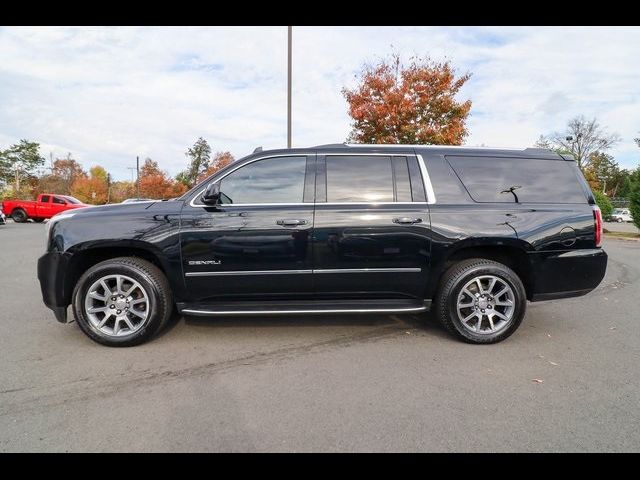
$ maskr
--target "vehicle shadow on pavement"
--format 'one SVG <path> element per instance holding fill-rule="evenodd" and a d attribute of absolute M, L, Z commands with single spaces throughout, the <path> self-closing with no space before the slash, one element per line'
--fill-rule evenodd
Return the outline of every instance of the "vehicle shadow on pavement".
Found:
<path fill-rule="evenodd" d="M 397 327 L 398 331 L 417 330 L 438 337 L 451 338 L 437 322 L 432 313 L 428 312 L 418 315 L 413 314 L 371 315 L 292 315 L 238 316 L 226 316 L 204 317 L 185 315 L 172 320 L 171 324 L 161 334 L 165 334 L 182 320 L 187 325 L 214 329 L 221 328 L 247 328 L 304 327 Z"/>

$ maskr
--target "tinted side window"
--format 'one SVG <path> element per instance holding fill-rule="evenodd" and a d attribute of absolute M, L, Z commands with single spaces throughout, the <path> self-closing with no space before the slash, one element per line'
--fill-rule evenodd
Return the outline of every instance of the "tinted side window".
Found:
<path fill-rule="evenodd" d="M 48 195 L 43 195 L 41 198 L 41 202 L 44 203 L 48 203 L 50 198 Z"/>
<path fill-rule="evenodd" d="M 552 160 L 517 158 L 461 157 L 446 156 L 448 161 L 467 189 L 474 201 L 479 202 L 495 202 L 514 203 L 516 194 L 520 203 L 586 203 L 587 199 L 576 176 L 575 166 L 570 162 L 559 160 Z"/>
<path fill-rule="evenodd" d="M 58 204 L 66 204 L 66 202 L 60 198 L 56 197 L 53 197 L 53 203 Z"/>
<path fill-rule="evenodd" d="M 381 156 L 326 156 L 327 191 L 327 202 L 334 203 L 357 203 L 394 202 L 393 178 L 391 161 L 391 157 Z"/>
<path fill-rule="evenodd" d="M 260 160 L 242 167 L 225 177 L 221 181 L 221 203 L 226 204 L 296 203 L 303 203 L 303 198 L 306 163 L 306 156 L 298 156 L 296 157 L 277 157 Z"/>

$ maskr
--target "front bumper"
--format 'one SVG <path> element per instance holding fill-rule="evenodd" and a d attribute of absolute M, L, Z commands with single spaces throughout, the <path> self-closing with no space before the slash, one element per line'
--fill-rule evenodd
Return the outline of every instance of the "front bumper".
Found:
<path fill-rule="evenodd" d="M 605 276 L 608 256 L 602 248 L 592 249 L 574 250 L 566 252 L 538 252 L 529 254 L 533 283 L 531 287 L 531 301 L 538 301 L 574 297 L 584 295 L 596 288 Z"/>
<path fill-rule="evenodd" d="M 69 304 L 70 295 L 67 291 L 68 287 L 65 283 L 65 276 L 68 271 L 69 257 L 63 253 L 53 252 L 49 252 L 39 258 L 38 263 L 37 272 L 42 294 L 44 304 L 53 311 L 57 320 L 62 323 L 67 323 L 67 308 Z"/>

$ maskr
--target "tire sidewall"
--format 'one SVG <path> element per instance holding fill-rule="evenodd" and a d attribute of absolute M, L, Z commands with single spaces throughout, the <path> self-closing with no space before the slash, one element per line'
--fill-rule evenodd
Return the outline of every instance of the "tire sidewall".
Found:
<path fill-rule="evenodd" d="M 26 212 L 23 211 L 25 210 L 19 209 L 12 213 L 12 219 L 17 223 L 22 223 L 26 222 L 27 218 Z"/>
<path fill-rule="evenodd" d="M 518 277 L 509 270 L 491 265 L 483 265 L 471 268 L 467 270 L 457 278 L 454 285 L 448 293 L 446 301 L 446 312 L 450 317 L 454 327 L 461 336 L 474 343 L 496 343 L 510 336 L 519 326 L 523 319 L 526 308 L 526 294 L 522 283 Z M 514 313 L 510 324 L 504 329 L 492 334 L 477 334 L 466 329 L 458 317 L 457 308 L 457 298 L 464 285 L 475 277 L 483 275 L 493 275 L 508 283 L 514 293 L 515 298 Z"/>
<path fill-rule="evenodd" d="M 143 271 L 131 265 L 124 263 L 108 263 L 110 264 L 99 265 L 83 274 L 77 283 L 73 295 L 73 306 L 74 316 L 79 326 L 85 334 L 97 342 L 109 346 L 132 346 L 142 343 L 151 337 L 160 327 L 164 313 L 159 291 L 153 280 Z M 141 329 L 130 335 L 119 337 L 109 337 L 96 330 L 87 317 L 84 307 L 85 296 L 90 286 L 101 277 L 116 274 L 127 275 L 140 283 L 149 297 L 149 307 L 150 315 Z"/>

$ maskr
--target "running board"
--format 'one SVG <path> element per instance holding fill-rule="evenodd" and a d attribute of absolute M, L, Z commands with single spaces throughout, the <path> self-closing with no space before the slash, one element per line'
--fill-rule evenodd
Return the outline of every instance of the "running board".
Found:
<path fill-rule="evenodd" d="M 332 302 L 320 301 L 298 302 L 253 302 L 187 305 L 177 306 L 181 314 L 197 316 L 235 316 L 268 315 L 315 314 L 363 314 L 418 313 L 430 310 L 431 300 L 426 300 L 422 303 L 414 301 L 389 301 L 369 300 L 367 301 L 336 301 Z"/>

